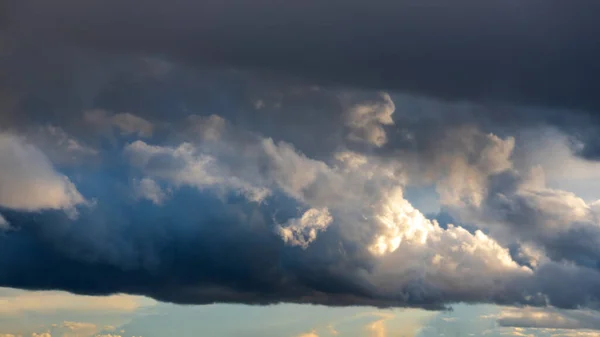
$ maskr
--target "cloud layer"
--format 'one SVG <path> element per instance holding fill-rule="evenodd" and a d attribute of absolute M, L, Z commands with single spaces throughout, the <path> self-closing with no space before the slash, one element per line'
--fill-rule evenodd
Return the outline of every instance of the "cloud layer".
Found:
<path fill-rule="evenodd" d="M 0 285 L 28 289 L 57 289 L 86 294 L 136 294 L 179 303 L 230 302 L 256 304 L 287 302 L 335 305 L 411 306 L 437 309 L 456 302 L 597 309 L 600 298 L 599 203 L 550 185 L 543 172 L 549 164 L 560 165 L 561 158 L 537 162 L 531 157 L 548 143 L 560 143 L 568 156 L 595 159 L 597 134 L 594 57 L 592 6 L 491 1 L 485 5 L 469 1 L 433 6 L 350 1 L 335 10 L 333 2 L 276 3 L 262 0 L 250 6 L 233 0 L 220 3 L 175 1 L 166 9 L 160 0 L 135 6 L 129 1 L 90 2 L 26 0 L 9 4 L 1 40 L 8 50 L 0 60 L 8 81 L 0 87 L 0 184 Z M 425 215 L 413 205 L 410 190 L 428 190 L 442 207 L 440 214 Z M 526 137 L 541 137 L 538 146 L 524 146 Z M 509 49 L 518 51 L 520 56 L 504 63 Z M 350 13 L 366 16 L 350 26 Z M 26 44 L 34 35 L 45 43 Z M 122 29 L 132 18 L 137 28 Z M 381 331 L 384 323 L 376 323 L 372 331 Z"/>
<path fill-rule="evenodd" d="M 594 62 L 598 57 L 597 37 L 599 5 L 590 2 L 567 5 L 561 1 L 485 1 L 463 0 L 451 3 L 428 1 L 417 4 L 407 1 L 305 1 L 297 3 L 262 0 L 248 4 L 240 0 L 190 2 L 179 0 L 167 4 L 160 0 L 147 1 L 142 4 L 134 1 L 91 1 L 59 0 L 50 5 L 42 0 L 10 1 L 4 23 L 23 37 L 39 36 L 40 41 L 47 37 L 60 41 L 109 50 L 158 53 L 201 65 L 216 65 L 265 69 L 279 73 L 297 75 L 321 82 L 400 90 L 447 98 L 495 100 L 508 100 L 529 105 L 558 105 L 572 108 L 595 109 L 599 107 L 596 97 L 598 70 Z"/>
<path fill-rule="evenodd" d="M 538 170 L 523 176 L 511 160 L 515 140 L 481 132 L 475 127 L 448 128 L 419 152 L 406 148 L 392 156 L 378 150 L 381 144 L 368 142 L 352 150 L 355 139 L 349 138 L 325 160 L 310 158 L 285 141 L 276 141 L 214 115 L 186 117 L 184 125 L 172 119 L 164 137 L 147 140 L 134 140 L 144 135 L 127 133 L 111 134 L 110 146 L 96 150 L 101 158 L 95 169 L 78 170 L 74 163 L 62 164 L 78 177 L 78 187 L 56 171 L 38 148 L 6 135 L 8 147 L 1 155 L 14 161 L 32 158 L 41 162 L 35 186 L 45 174 L 61 183 L 58 196 L 79 196 L 75 199 L 60 199 L 52 189 L 36 190 L 20 189 L 21 193 L 32 193 L 37 199 L 8 195 L 2 211 L 10 225 L 19 229 L 0 238 L 6 256 L 24 256 L 17 260 L 2 259 L 1 284 L 15 287 L 57 289 L 93 294 L 132 293 L 182 303 L 242 302 L 259 304 L 289 302 L 341 305 L 410 306 L 437 308 L 456 302 L 544 305 L 571 308 L 580 306 L 596 308 L 599 276 L 592 242 L 597 221 L 594 204 L 588 204 L 570 193 L 546 188 Z M 452 217 L 473 227 L 439 223 L 416 210 L 404 196 L 405 186 L 421 182 L 436 184 L 441 202 Z M 47 198 L 71 201 L 51 207 L 41 205 L 22 207 L 20 202 Z M 79 190 L 95 199 L 92 205 L 84 204 Z M 428 171 L 414 170 L 414 165 L 427 164 Z M 573 280 L 578 286 L 566 288 L 564 280 Z M 34 179 L 25 175 L 24 187 Z M 518 201 L 519 207 L 505 206 Z M 68 216 L 76 210 L 78 217 Z"/>

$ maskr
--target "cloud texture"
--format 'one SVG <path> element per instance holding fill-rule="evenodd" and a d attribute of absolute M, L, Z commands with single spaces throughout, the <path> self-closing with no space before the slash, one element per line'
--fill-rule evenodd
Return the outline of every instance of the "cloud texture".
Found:
<path fill-rule="evenodd" d="M 598 202 L 550 185 L 543 172 L 552 161 L 531 159 L 547 142 L 560 143 L 568 156 L 595 159 L 597 129 L 595 86 L 595 5 L 564 6 L 556 2 L 460 1 L 451 5 L 351 1 L 337 7 L 335 2 L 223 2 L 151 1 L 136 5 L 129 1 L 26 1 L 7 3 L 0 42 L 7 48 L 0 60 L 6 82 L 0 85 L 0 286 L 34 289 L 57 289 L 86 294 L 136 294 L 179 303 L 229 302 L 255 304 L 287 302 L 338 305 L 411 306 L 438 309 L 457 302 L 597 309 L 600 298 L 600 208 Z M 440 214 L 425 215 L 412 204 L 411 190 L 429 190 L 442 208 Z M 523 143 L 532 134 L 543 139 L 535 148 Z M 373 331 L 383 331 L 383 321 L 373 325 Z M 348 20 L 360 13 L 364 20 Z"/>

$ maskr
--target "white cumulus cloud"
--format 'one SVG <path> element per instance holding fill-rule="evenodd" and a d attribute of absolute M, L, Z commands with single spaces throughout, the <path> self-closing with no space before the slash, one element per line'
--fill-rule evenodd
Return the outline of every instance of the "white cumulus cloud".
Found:
<path fill-rule="evenodd" d="M 278 233 L 282 238 L 284 242 L 292 246 L 299 246 L 303 248 L 307 248 L 309 244 L 317 238 L 318 233 L 326 230 L 333 220 L 333 218 L 327 209 L 315 209 L 313 208 L 306 211 L 301 217 L 288 220 L 284 226 L 278 226 L 277 229 Z"/>
<path fill-rule="evenodd" d="M 388 140 L 384 126 L 394 124 L 392 116 L 396 107 L 388 93 L 381 93 L 376 99 L 364 101 L 353 105 L 349 108 L 346 118 L 346 125 L 350 130 L 348 138 L 353 141 L 357 141 L 367 143 L 375 146 L 380 147 L 386 144 Z"/>

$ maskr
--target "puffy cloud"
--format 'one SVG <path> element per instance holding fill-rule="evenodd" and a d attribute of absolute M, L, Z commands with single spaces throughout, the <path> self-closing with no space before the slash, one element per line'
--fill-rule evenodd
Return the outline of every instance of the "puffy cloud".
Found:
<path fill-rule="evenodd" d="M 527 175 L 522 175 L 512 169 L 489 177 L 485 187 L 485 196 L 479 204 L 472 204 L 464 208 L 454 208 L 453 213 L 457 218 L 489 230 L 504 243 L 516 242 L 523 245 L 521 252 L 529 251 L 527 255 L 536 254 L 534 261 L 544 257 L 534 251 L 540 250 L 552 259 L 556 260 L 567 259 L 587 266 L 596 267 L 596 262 L 600 256 L 596 246 L 600 239 L 598 228 L 599 216 L 592 203 L 588 203 L 572 193 L 546 187 L 543 172 L 538 168 Z"/>
<path fill-rule="evenodd" d="M 502 172 L 512 167 L 511 155 L 515 144 L 514 138 L 510 137 L 502 139 L 493 134 L 485 134 L 473 126 L 447 130 L 446 135 L 442 135 L 442 140 L 434 146 L 433 160 L 430 171 L 437 183 L 437 188 L 442 204 L 463 206 L 467 204 L 472 205 L 479 205 L 487 192 L 487 181 L 489 176 Z"/>
<path fill-rule="evenodd" d="M 0 214 L 0 230 L 5 230 L 10 228 L 10 225 L 6 219 Z"/>
<path fill-rule="evenodd" d="M 365 101 L 355 104 L 348 109 L 347 116 L 346 125 L 350 128 L 350 132 L 347 137 L 351 140 L 365 142 L 375 146 L 382 147 L 387 141 L 387 137 L 383 126 L 395 124 L 391 116 L 396 108 L 388 93 L 382 93 L 378 101 Z"/>
<path fill-rule="evenodd" d="M 403 241 L 415 242 L 423 244 L 426 242 L 430 233 L 435 230 L 435 224 L 428 220 L 403 197 L 402 190 L 398 188 L 390 191 L 388 196 L 386 196 L 379 212 L 376 216 L 377 220 L 382 224 L 382 228 L 375 242 L 370 248 L 375 254 L 383 254 L 396 251 Z"/>
<path fill-rule="evenodd" d="M 86 111 L 84 114 L 85 121 L 101 131 L 110 132 L 114 128 L 122 135 L 134 135 L 143 138 L 147 138 L 153 135 L 154 125 L 147 120 L 131 113 L 119 113 L 111 115 L 110 113 L 104 110 L 97 109 Z"/>
<path fill-rule="evenodd" d="M 600 255 L 595 247 L 599 241 L 598 230 L 599 217 L 594 202 L 585 201 L 571 192 L 548 187 L 543 169 L 534 160 L 524 160 L 525 154 L 521 148 L 515 159 L 515 139 L 511 137 L 502 139 L 492 134 L 486 134 L 472 128 L 454 129 L 450 128 L 440 142 L 431 146 L 425 160 L 431 167 L 421 175 L 435 182 L 442 206 L 455 219 L 471 228 L 482 228 L 503 245 L 511 247 L 513 256 L 521 263 L 535 267 L 552 260 L 557 261 L 568 260 L 587 267 L 597 268 Z"/>
<path fill-rule="evenodd" d="M 216 141 L 220 140 L 222 135 L 226 130 L 227 125 L 226 120 L 219 116 L 213 114 L 207 117 L 203 116 L 192 115 L 187 118 L 187 122 L 189 123 L 189 127 L 187 131 L 191 134 L 196 136 L 203 140 L 207 140 Z"/>
<path fill-rule="evenodd" d="M 238 191 L 249 199 L 259 202 L 270 193 L 268 189 L 250 184 L 238 177 L 234 176 L 234 172 L 227 172 L 224 167 L 220 167 L 216 158 L 209 154 L 205 154 L 197 150 L 193 144 L 184 143 L 175 148 L 149 145 L 141 141 L 137 141 L 125 147 L 125 153 L 131 160 L 132 164 L 139 168 L 151 177 L 166 180 L 177 186 L 189 185 L 200 189 L 209 188 L 227 188 Z M 156 192 L 156 186 L 140 186 L 152 189 Z M 146 180 L 146 185 L 151 184 L 150 180 Z"/>
<path fill-rule="evenodd" d="M 192 138 L 200 137 L 198 142 L 184 142 L 176 147 L 170 147 L 151 145 L 141 141 L 137 141 L 126 146 L 124 152 L 133 165 L 152 178 L 165 180 L 176 186 L 191 186 L 201 189 L 210 188 L 217 189 L 222 188 L 237 191 L 253 201 L 260 202 L 278 189 L 290 197 L 312 206 L 322 208 L 342 198 L 344 181 L 343 172 L 349 164 L 347 156 L 340 159 L 341 167 L 333 167 L 323 161 L 312 159 L 301 153 L 290 144 L 285 142 L 276 142 L 271 139 L 226 125 L 222 118 L 211 116 L 207 120 L 195 118 L 194 130 L 201 126 L 201 131 L 193 134 Z M 354 168 L 354 177 L 363 180 L 368 176 Z M 394 172 L 385 172 L 386 179 Z M 369 170 L 370 166 L 363 169 Z"/>
<path fill-rule="evenodd" d="M 142 118 L 137 116 L 130 113 L 120 113 L 122 114 L 117 114 L 111 117 L 111 121 L 113 125 L 119 129 L 121 133 L 127 135 L 132 134 L 136 134 L 140 137 L 148 137 L 152 135 L 153 131 L 153 124 Z"/>
<path fill-rule="evenodd" d="M 447 298 L 447 302 L 453 302 L 461 298 L 477 297 L 494 298 L 499 303 L 512 300 L 511 287 L 513 282 L 524 283 L 533 276 L 532 271 L 519 265 L 512 260 L 508 250 L 480 231 L 473 234 L 460 227 L 449 226 L 446 230 L 433 223 L 428 223 L 429 230 L 428 235 L 401 244 L 396 251 L 383 257 L 376 270 L 377 279 L 373 280 L 374 284 L 382 290 L 393 292 L 397 286 L 390 280 L 414 279 L 405 284 L 407 294 L 412 300 L 427 302 L 432 295 Z"/>
<path fill-rule="evenodd" d="M 1 169 L 0 180 L 0 206 L 13 209 L 27 211 L 34 211 L 46 209 L 60 209 L 74 211 L 75 206 L 86 202 L 73 183 L 65 176 L 55 171 L 52 165 L 44 154 L 34 146 L 28 144 L 18 137 L 10 134 L 0 134 L 0 165 Z"/>
<path fill-rule="evenodd" d="M 468 302 L 595 307 L 598 299 L 596 205 L 573 194 L 546 186 L 539 172 L 527 173 L 516 160 L 519 137 L 511 137 L 517 116 L 525 116 L 522 125 L 561 124 L 547 117 L 567 116 L 564 111 L 538 111 L 510 107 L 499 109 L 508 121 L 500 123 L 495 106 L 450 103 L 407 95 L 367 93 L 355 97 L 344 89 L 279 79 L 266 79 L 237 70 L 197 71 L 175 62 L 159 72 L 144 61 L 118 60 L 126 70 L 113 78 L 105 64 L 115 61 L 73 57 L 85 63 L 71 62 L 69 50 L 61 68 L 18 70 L 19 111 L 24 111 L 23 118 L 0 116 L 21 133 L 20 122 L 60 139 L 26 152 L 43 158 L 54 179 L 61 177 L 49 163 L 68 173 L 82 193 L 98 200 L 94 208 L 80 210 L 80 218 L 71 220 L 52 210 L 67 208 L 64 201 L 31 215 L 8 207 L 0 212 L 21 230 L 0 235 L 0 284 L 33 289 L 60 289 L 89 294 L 133 293 L 180 303 L 240 302 L 251 303 L 303 302 L 336 305 L 419 306 L 436 309 L 453 302 Z M 463 224 L 439 224 L 413 207 L 406 185 L 434 184 L 446 209 Z M 69 147 L 72 140 L 81 146 L 93 144 L 99 164 L 91 169 L 53 159 L 52 148 Z M 44 84 L 36 79 L 71 77 L 61 86 Z M 565 121 L 571 127 L 581 125 L 581 118 Z M 14 58 L 29 65 L 33 63 L 15 53 Z M 25 180 L 46 176 L 36 171 Z M 74 188 L 64 180 L 60 190 Z M 31 171 L 44 165 L 23 165 Z M 130 110 L 131 114 L 109 113 Z"/>
<path fill-rule="evenodd" d="M 140 180 L 135 180 L 133 183 L 134 193 L 137 199 L 146 199 L 152 201 L 154 204 L 159 205 L 165 201 L 168 196 L 166 192 L 159 186 L 157 182 L 150 178 L 145 177 Z"/>
<path fill-rule="evenodd" d="M 123 154 L 131 166 L 116 174 L 95 177 L 84 186 L 101 197 L 93 209 L 82 210 L 78 220 L 57 219 L 54 214 L 42 214 L 35 223 L 25 223 L 19 234 L 26 245 L 6 245 L 7 256 L 29 246 L 35 262 L 21 264 L 5 261 L 0 283 L 32 288 L 37 283 L 23 284 L 24 275 L 37 274 L 49 266 L 58 272 L 43 275 L 46 286 L 88 293 L 130 292 L 181 303 L 239 302 L 248 303 L 304 302 L 333 305 L 415 306 L 439 309 L 448 303 L 489 301 L 504 304 L 554 305 L 561 307 L 592 304 L 597 295 L 593 290 L 599 281 L 596 271 L 550 261 L 542 254 L 535 268 L 517 264 L 506 245 L 480 230 L 470 231 L 457 225 L 440 225 L 414 208 L 404 195 L 404 188 L 411 173 L 405 169 L 404 157 L 388 158 L 379 154 L 342 149 L 326 160 L 311 158 L 284 141 L 277 142 L 214 117 L 194 119 L 201 127 L 199 132 L 178 134 L 166 144 L 150 144 L 139 140 L 125 145 Z M 437 153 L 448 154 L 436 163 L 462 162 L 446 172 L 422 172 L 446 188 L 460 188 L 459 179 L 451 179 L 454 170 L 465 170 L 480 178 L 471 189 L 458 191 L 465 209 L 485 206 L 489 195 L 497 186 L 488 182 L 514 169 L 509 159 L 513 141 L 469 129 L 462 133 L 449 133 L 426 159 L 438 159 Z M 133 174 L 134 194 L 161 202 L 160 208 L 146 203 L 131 203 L 121 194 L 123 186 L 129 186 Z M 564 286 L 552 280 L 575 278 L 579 285 L 566 297 Z M 451 143 L 453 152 L 446 153 L 444 146 Z M 533 258 L 534 248 L 522 253 Z M 171 189 L 168 199 L 159 192 Z M 516 184 L 505 183 L 499 185 L 509 189 Z M 169 285 L 165 286 L 163 275 L 168 275 Z M 19 214 L 11 214 L 11 218 L 20 221 Z M 41 225 L 47 222 L 55 223 L 54 227 Z M 305 210 L 298 218 L 298 209 Z M 540 186 L 529 183 L 522 186 Z"/>
<path fill-rule="evenodd" d="M 297 218 L 288 220 L 285 226 L 278 226 L 277 231 L 286 244 L 293 246 L 299 246 L 306 249 L 310 243 L 317 239 L 317 233 L 324 231 L 329 225 L 334 220 L 327 209 L 316 209 L 312 208 L 303 213 L 302 218 Z"/>

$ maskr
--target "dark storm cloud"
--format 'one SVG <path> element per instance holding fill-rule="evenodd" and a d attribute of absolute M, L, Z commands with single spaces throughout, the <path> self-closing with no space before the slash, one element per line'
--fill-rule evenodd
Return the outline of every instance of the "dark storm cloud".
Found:
<path fill-rule="evenodd" d="M 99 209 L 81 213 L 79 220 L 73 221 L 56 212 L 45 212 L 35 215 L 2 210 L 9 222 L 19 229 L 0 236 L 0 285 L 33 290 L 59 289 L 81 294 L 98 295 L 121 293 L 145 295 L 159 300 L 183 304 L 238 303 L 261 305 L 280 303 L 305 303 L 335 306 L 364 305 L 382 307 L 420 307 L 428 309 L 440 309 L 450 303 L 461 301 L 476 303 L 484 301 L 507 305 L 517 304 L 540 305 L 550 304 L 559 307 L 593 306 L 599 295 L 597 291 L 598 282 L 596 272 L 558 266 L 548 266 L 532 279 L 517 279 L 494 292 L 492 296 L 474 289 L 468 293 L 440 291 L 429 280 L 417 278 L 405 284 L 399 293 L 387 294 L 364 280 L 363 276 L 373 272 L 373 257 L 355 242 L 342 240 L 336 227 L 323 234 L 322 238 L 307 250 L 286 248 L 272 230 L 273 225 L 269 212 L 233 197 L 225 204 L 220 200 L 185 189 L 160 209 L 145 203 L 133 205 L 113 197 L 112 204 L 105 199 Z M 557 278 L 577 280 L 578 286 L 564 295 L 564 283 L 554 283 Z M 294 212 L 284 202 L 278 210 L 285 212 Z M 545 299 L 537 297 L 540 290 L 547 294 Z"/>
<path fill-rule="evenodd" d="M 389 298 L 376 294 L 358 275 L 371 269 L 371 262 L 363 247 L 357 247 L 351 242 L 340 242 L 335 228 L 323 236 L 323 241 L 307 251 L 286 248 L 274 231 L 270 212 L 233 197 L 225 204 L 220 200 L 185 189 L 160 210 L 145 203 L 134 205 L 123 205 L 124 200 L 116 200 L 89 213 L 83 213 L 78 221 L 73 222 L 60 213 L 46 212 L 42 214 L 30 215 L 8 211 L 4 212 L 11 223 L 19 226 L 19 230 L 1 236 L 0 285 L 28 289 L 62 289 L 77 293 L 94 294 L 130 293 L 150 296 L 159 300 L 190 304 L 225 302 L 253 304 L 271 304 L 283 302 L 308 303 L 330 305 L 418 306 L 436 308 L 445 304 L 432 299 Z M 284 204 L 277 208 L 282 213 L 295 211 Z"/>
<path fill-rule="evenodd" d="M 233 302 L 255 304 L 290 302 L 342 305 L 409 306 L 436 308 L 455 302 L 598 307 L 600 283 L 598 267 L 600 234 L 591 220 L 564 231 L 548 232 L 557 200 L 575 199 L 564 193 L 521 194 L 525 179 L 509 170 L 512 142 L 502 138 L 526 127 L 554 126 L 574 137 L 574 149 L 584 157 L 595 158 L 599 122 L 596 117 L 600 50 L 597 37 L 599 4 L 591 2 L 567 3 L 556 1 L 363 1 L 189 0 L 0 1 L 0 84 L 0 131 L 4 141 L 0 209 L 6 231 L 0 231 L 0 286 L 34 289 L 61 289 L 85 294 L 134 293 L 179 303 Z M 481 176 L 484 209 L 492 226 L 499 222 L 517 234 L 512 241 L 516 264 L 495 240 L 476 230 L 484 224 L 450 225 L 461 218 L 446 210 L 438 215 L 440 227 L 419 216 L 397 191 L 404 188 L 403 174 L 409 171 L 408 184 L 433 184 L 450 161 L 474 178 Z M 302 228 L 302 211 L 330 206 L 334 221 L 326 229 Z M 549 261 L 535 267 L 529 255 L 517 260 L 520 241 L 530 241 L 544 248 Z M 400 249 L 380 257 L 371 247 L 377 236 L 384 241 L 404 240 Z M 282 238 L 281 225 L 297 225 L 300 238 Z M 269 197 L 251 199 L 264 185 L 271 189 Z M 39 192 L 42 181 L 54 188 L 53 193 Z M 212 155 L 214 166 L 204 166 L 203 155 Z M 310 243 L 305 250 L 292 244 L 297 240 Z M 425 233 L 425 245 L 417 238 L 421 230 Z M 543 208 L 532 201 L 547 201 Z"/>
<path fill-rule="evenodd" d="M 110 50 L 160 54 L 196 64 L 255 68 L 308 78 L 316 82 L 405 91 L 451 99 L 493 101 L 596 110 L 600 105 L 596 94 L 599 88 L 600 66 L 599 22 L 600 5 L 596 2 L 534 1 L 481 1 L 465 0 L 449 2 L 435 1 L 315 1 L 230 0 L 222 1 L 127 1 L 26 0 L 14 2 L 13 10 L 5 15 L 12 23 L 14 35 L 36 43 L 51 37 L 57 41 Z"/>
<path fill-rule="evenodd" d="M 430 1 L 415 4 L 405 1 L 251 1 L 145 1 L 88 1 L 58 0 L 51 3 L 39 0 L 6 1 L 6 28 L 1 36 L 5 47 L 0 60 L 5 86 L 0 87 L 2 124 L 60 120 L 61 124 L 70 123 L 84 110 L 102 108 L 115 112 L 131 112 L 148 116 L 175 115 L 199 109 L 224 115 L 236 122 L 249 124 L 277 138 L 293 137 L 295 141 L 304 137 L 304 127 L 339 128 L 343 108 L 331 92 L 309 92 L 311 87 L 373 89 L 421 95 L 432 99 L 468 102 L 454 109 L 442 104 L 433 119 L 399 119 L 398 127 L 427 129 L 435 133 L 451 124 L 469 123 L 491 125 L 494 129 L 549 125 L 556 126 L 573 137 L 575 151 L 585 158 L 597 159 L 598 153 L 597 81 L 600 70 L 595 60 L 599 58 L 596 15 L 600 6 L 593 2 L 566 4 L 560 1 L 461 1 L 449 3 Z M 301 150 L 322 155 L 336 147 L 342 130 L 328 138 L 308 137 L 297 143 Z M 173 62 L 176 75 L 160 76 L 161 66 L 154 61 L 140 62 L 139 57 L 158 56 Z M 427 115 L 422 106 L 415 109 L 396 101 L 398 111 L 408 116 Z M 414 146 L 405 142 L 402 132 L 391 132 L 389 145 Z M 543 108 L 516 109 L 519 104 Z M 251 70 L 240 77 L 239 69 Z M 305 92 L 289 94 L 299 87 Z"/>
<path fill-rule="evenodd" d="M 101 149 L 99 166 L 91 168 L 70 163 L 62 170 L 69 178 L 45 172 L 54 193 L 32 191 L 40 200 L 21 198 L 17 204 L 10 195 L 19 191 L 19 185 L 0 185 L 5 207 L 0 210 L 11 229 L 0 234 L 0 285 L 28 289 L 58 289 L 85 294 L 132 293 L 178 303 L 200 304 L 218 302 L 261 304 L 287 302 L 338 305 L 406 306 L 438 309 L 455 302 L 543 305 L 550 304 L 559 307 L 594 306 L 598 298 L 598 271 L 547 264 L 538 271 L 526 270 L 509 260 L 507 253 L 482 233 L 474 234 L 449 225 L 439 229 L 408 208 L 401 196 L 386 189 L 397 183 L 395 175 L 388 181 L 389 168 L 377 169 L 377 160 L 352 174 L 346 169 L 336 170 L 296 152 L 287 145 L 247 135 L 231 126 L 221 130 L 218 118 L 199 120 L 215 128 L 207 131 L 223 131 L 211 152 L 209 141 L 196 141 L 173 147 L 147 144 L 140 140 L 125 145 L 123 150 Z M 330 206 L 334 222 L 318 234 L 299 231 L 310 244 L 303 248 L 283 240 L 277 228 L 290 226 L 307 208 Z M 43 175 L 23 170 L 43 154 L 19 144 L 19 139 L 8 137 L 8 149 L 0 152 L 9 164 L 1 177 L 17 177 L 21 181 L 42 183 Z M 405 220 L 391 220 L 400 232 L 405 225 L 419 224 L 432 238 L 425 243 L 407 233 L 405 242 L 395 251 L 381 257 L 371 250 L 371 244 L 378 235 L 390 239 L 399 234 L 377 225 L 375 218 L 380 217 Z M 168 196 L 157 205 L 156 199 L 136 199 L 131 181 L 142 177 L 155 180 Z M 255 185 L 272 187 L 273 194 L 262 202 L 253 202 L 239 190 L 240 178 L 246 192 Z M 203 168 L 203 157 L 192 152 L 195 146 L 201 153 L 214 155 L 220 166 Z M 65 193 L 72 196 L 76 192 L 87 198 L 65 199 L 62 204 L 48 203 Z M 577 287 L 570 288 L 567 297 L 564 283 L 555 283 L 556 279 L 578 280 Z M 130 135 L 122 135 L 116 139 L 123 143 Z M 444 255 L 441 265 L 436 254 Z"/>

